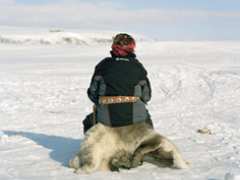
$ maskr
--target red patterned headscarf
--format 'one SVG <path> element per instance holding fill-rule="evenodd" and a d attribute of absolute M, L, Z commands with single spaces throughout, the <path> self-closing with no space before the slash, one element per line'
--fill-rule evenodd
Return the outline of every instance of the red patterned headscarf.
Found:
<path fill-rule="evenodd" d="M 120 33 L 121 34 L 117 34 L 113 39 L 112 49 L 112 53 L 117 56 L 126 56 L 132 53 L 134 53 L 134 50 L 136 46 L 135 40 L 129 35 L 128 34 Z"/>

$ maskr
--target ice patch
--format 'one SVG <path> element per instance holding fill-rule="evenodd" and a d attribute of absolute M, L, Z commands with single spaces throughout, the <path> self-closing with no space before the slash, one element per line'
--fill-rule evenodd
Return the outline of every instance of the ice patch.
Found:
<path fill-rule="evenodd" d="M 0 131 L 0 136 L 1 138 L 4 134 L 5 136 L 4 132 Z"/>
<path fill-rule="evenodd" d="M 2 143 L 6 143 L 7 139 L 8 139 L 8 135 L 7 135 L 2 131 L 0 131 L 0 142 Z"/>

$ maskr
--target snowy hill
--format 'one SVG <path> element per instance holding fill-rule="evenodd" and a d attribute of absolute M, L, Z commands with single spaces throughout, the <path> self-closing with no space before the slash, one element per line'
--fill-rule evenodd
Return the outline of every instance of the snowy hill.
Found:
<path fill-rule="evenodd" d="M 135 180 L 144 180 L 148 179 L 157 180 L 228 180 L 233 177 L 237 179 L 240 175 L 240 85 L 240 42 L 158 42 L 142 41 L 137 44 L 137 53 L 140 60 L 145 66 L 152 84 L 153 97 L 148 107 L 152 117 L 156 130 L 170 139 L 177 145 L 191 165 L 190 170 L 179 170 L 160 167 L 145 162 L 141 167 L 129 170 L 123 170 L 119 173 L 109 173 L 99 172 L 89 175 L 77 175 L 66 166 L 68 161 L 78 150 L 83 134 L 81 120 L 92 110 L 92 104 L 86 96 L 86 92 L 95 65 L 104 57 L 109 54 L 109 45 L 104 43 L 110 41 L 108 34 L 100 37 L 100 42 L 90 36 L 64 32 L 48 32 L 31 35 L 22 31 L 17 33 L 12 31 L 1 32 L 1 37 L 19 41 L 18 45 L 0 43 L 0 180 L 38 180 L 42 179 L 75 180 L 79 179 L 94 180 L 114 180 L 118 179 Z M 64 36 L 79 39 L 70 46 L 64 46 L 68 41 L 62 40 Z M 199 134 L 197 130 L 205 127 L 210 130 L 212 134 Z M 42 38 L 54 45 L 48 46 L 40 43 Z M 89 44 L 96 44 L 93 46 L 82 46 L 82 42 Z M 62 46 L 55 46 L 59 42 Z M 74 46 L 79 42 L 81 46 Z"/>
<path fill-rule="evenodd" d="M 105 43 L 110 43 L 111 41 L 110 35 L 109 34 L 108 38 L 104 38 L 102 35 L 96 34 L 87 34 L 81 33 L 83 34 L 68 32 L 48 32 L 50 33 L 32 34 L 25 34 L 27 35 L 21 34 L 4 34 L 0 36 L 0 43 L 7 44 L 13 44 L 34 45 L 60 45 L 65 44 L 84 45 L 98 44 Z"/>
<path fill-rule="evenodd" d="M 50 29 L 48 30 L 44 29 L 40 30 L 36 29 L 31 29 L 23 30 L 19 28 L 15 28 L 3 27 L 0 26 L 0 44 L 9 44 L 36 45 L 64 45 L 68 44 L 73 45 L 95 45 L 108 44 L 112 42 L 112 37 L 117 33 L 115 32 L 80 32 L 72 30 L 65 31 L 61 29 Z M 145 40 L 143 36 L 138 35 L 137 38 L 138 41 L 143 41 Z"/>

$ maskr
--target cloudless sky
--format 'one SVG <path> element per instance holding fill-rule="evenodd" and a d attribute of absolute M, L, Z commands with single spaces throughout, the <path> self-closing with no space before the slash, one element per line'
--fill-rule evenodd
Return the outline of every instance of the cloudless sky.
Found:
<path fill-rule="evenodd" d="M 112 0 L 73 0 L 69 1 L 65 0 L 15 0 L 15 4 L 24 7 L 31 6 L 38 7 L 52 5 L 50 4 L 56 5 L 65 3 L 65 5 L 69 3 L 79 5 L 83 3 L 96 6 L 96 10 L 101 9 L 98 13 L 96 12 L 96 17 L 87 13 L 95 13 L 95 12 L 84 12 L 81 17 L 79 13 L 78 15 L 80 20 L 84 16 L 91 16 L 89 22 L 83 21 L 79 21 L 79 24 L 83 24 L 79 28 L 88 28 L 98 30 L 111 30 L 132 31 L 165 40 L 240 40 L 240 0 L 124 0 L 118 1 Z M 66 27 L 71 27 L 78 28 L 78 26 L 74 23 L 70 24 L 71 18 L 65 11 L 66 16 L 59 26 Z M 45 19 L 39 19 L 39 25 L 46 26 L 57 26 L 58 22 L 49 22 Z M 34 25 L 38 23 L 33 21 L 33 18 L 29 21 L 27 16 L 22 18 L 24 19 L 23 25 Z M 141 18 L 133 16 L 134 12 L 138 13 L 138 11 L 146 12 L 146 19 L 142 14 Z M 104 8 L 106 6 L 106 14 L 109 8 L 113 11 L 109 11 L 109 16 L 113 16 L 110 22 L 108 15 L 105 15 L 102 19 L 101 14 L 105 13 Z M 129 20 L 127 15 L 123 16 L 124 20 L 122 20 L 118 23 L 120 17 L 126 12 L 130 13 Z M 157 11 L 157 15 L 149 15 L 152 9 L 153 10 Z M 7 21 L 1 20 L 0 16 L 0 24 L 5 25 Z M 19 27 L 21 24 L 21 19 L 15 22 Z M 13 20 L 17 14 L 12 15 Z M 64 9 L 64 5 L 62 5 L 62 9 Z M 164 15 L 160 14 L 164 11 Z M 120 23 L 124 23 L 122 27 Z M 116 16 L 116 21 L 113 20 Z M 35 20 L 40 18 L 35 18 Z M 14 25 L 13 23 L 9 25 Z M 104 24 L 106 22 L 109 24 Z"/>

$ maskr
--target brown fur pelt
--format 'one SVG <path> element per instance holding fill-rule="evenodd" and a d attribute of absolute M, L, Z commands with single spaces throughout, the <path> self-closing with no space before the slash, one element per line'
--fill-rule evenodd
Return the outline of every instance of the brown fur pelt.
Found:
<path fill-rule="evenodd" d="M 79 153 L 71 160 L 69 162 L 69 167 L 74 168 L 76 173 L 90 173 L 96 171 L 104 171 L 117 170 L 120 168 L 131 168 L 136 167 L 142 163 L 145 155 L 151 156 L 158 160 L 164 159 L 172 162 L 172 167 L 177 168 L 187 168 L 188 164 L 182 157 L 179 151 L 175 145 L 169 140 L 163 136 L 157 133 L 149 124 L 145 123 L 140 123 L 127 126 L 114 128 L 98 123 L 87 132 L 85 138 L 81 144 Z"/>

